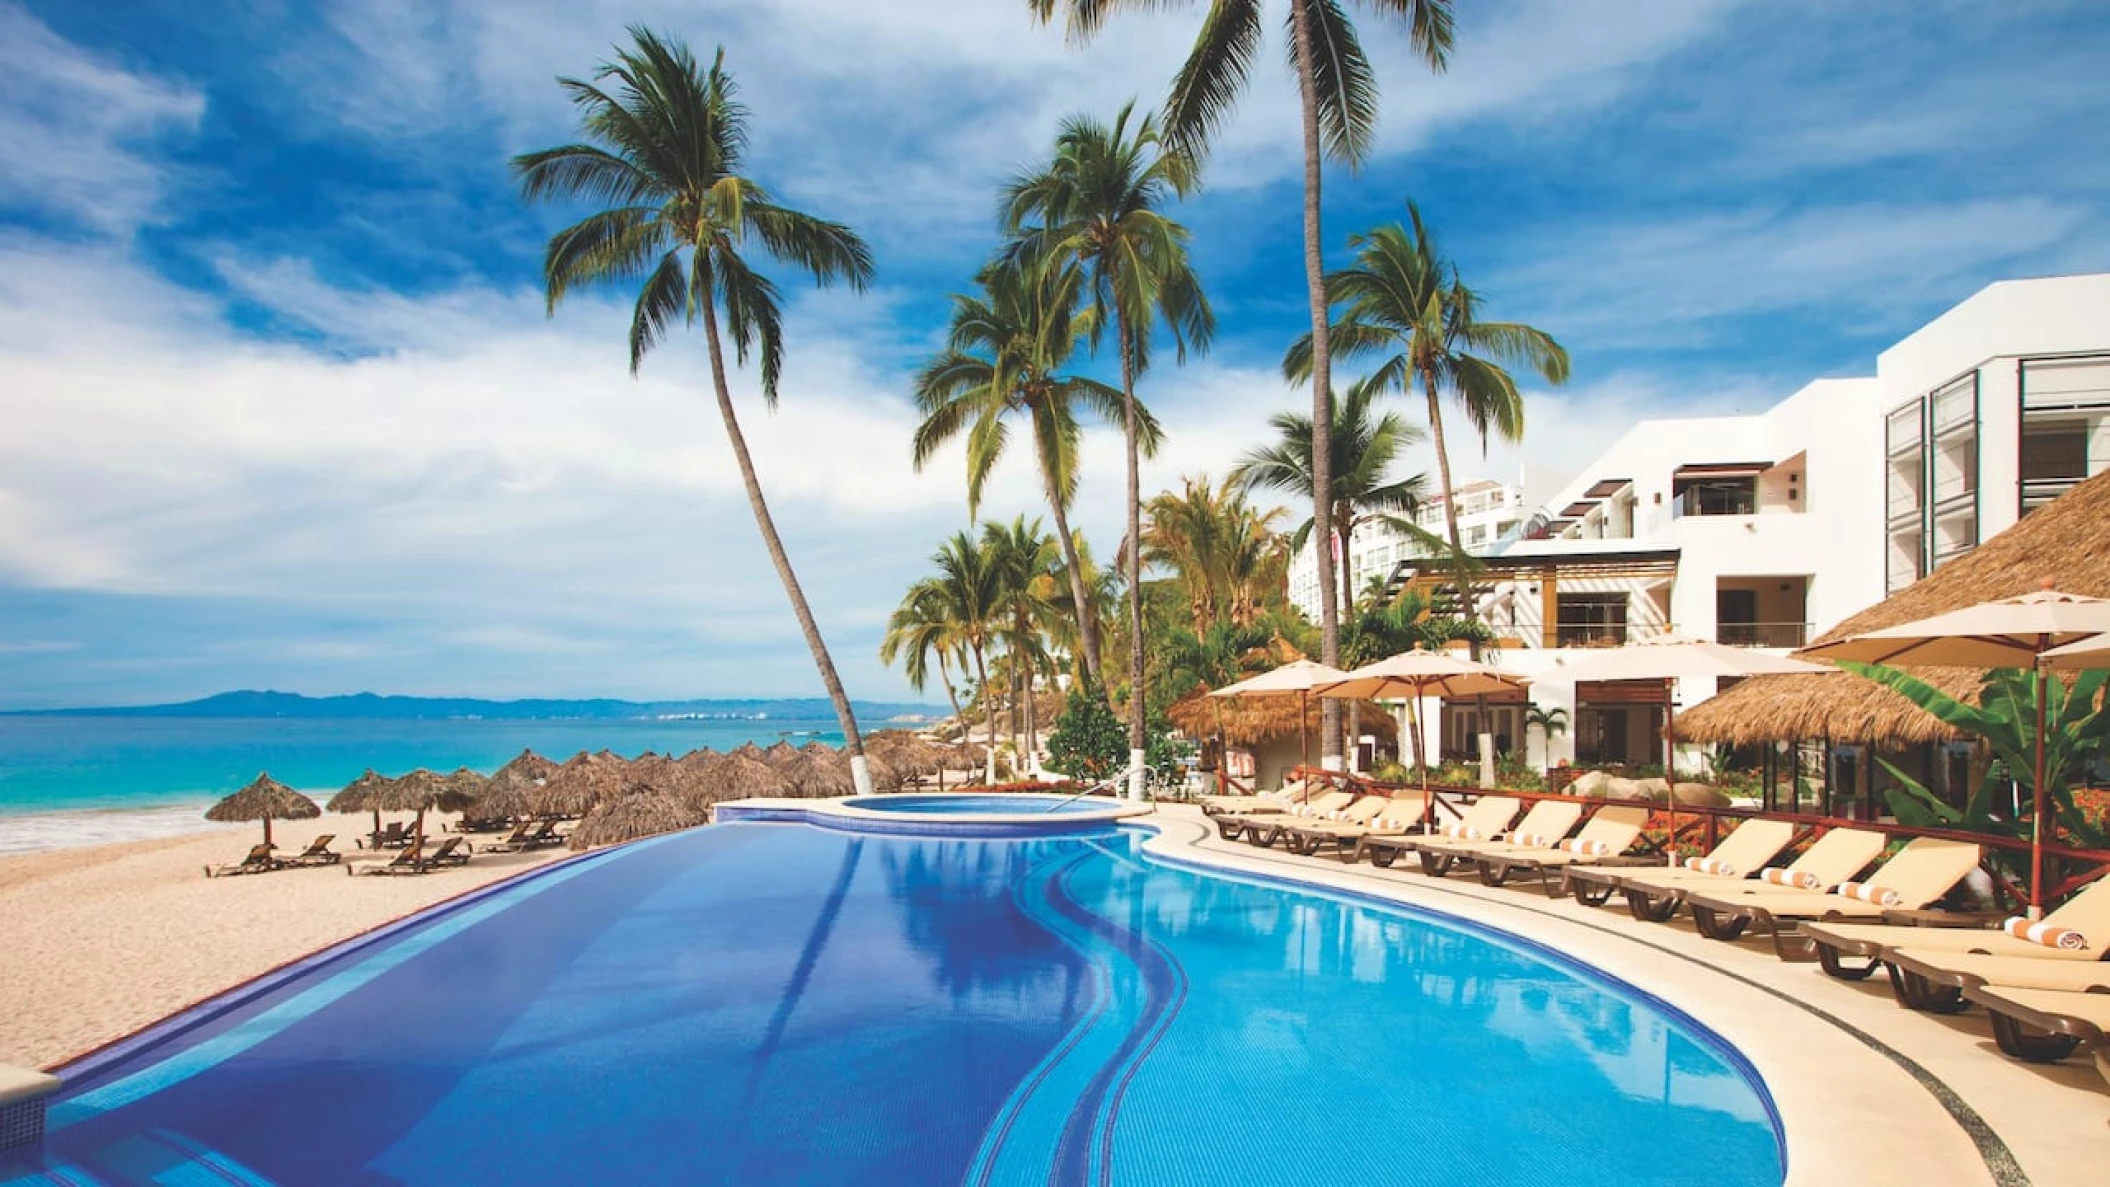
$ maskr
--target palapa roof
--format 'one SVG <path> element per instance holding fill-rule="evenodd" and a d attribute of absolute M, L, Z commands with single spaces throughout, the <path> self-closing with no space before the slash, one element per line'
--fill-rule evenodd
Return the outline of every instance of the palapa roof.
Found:
<path fill-rule="evenodd" d="M 1192 738 L 1213 738 L 1220 727 L 1229 745 L 1246 746 L 1282 738 L 1294 738 L 1306 729 L 1317 745 L 1324 703 L 1320 697 L 1303 697 L 1303 721 L 1300 727 L 1300 697 L 1296 693 L 1240 696 L 1233 698 L 1210 698 L 1206 689 L 1200 689 L 1169 707 L 1166 718 Z M 1361 700 L 1360 729 L 1390 741 L 1397 733 L 1392 710 L 1373 702 Z M 1338 701 L 1345 716 L 1349 702 Z"/>
<path fill-rule="evenodd" d="M 523 752 L 494 772 L 475 799 L 475 810 L 485 818 L 520 818 L 534 815 L 529 796 L 559 767 L 554 762 L 529 750 Z"/>
<path fill-rule="evenodd" d="M 633 784 L 629 789 L 594 807 L 568 836 L 569 847 L 575 850 L 620 843 L 704 824 L 707 813 L 673 793 Z"/>
<path fill-rule="evenodd" d="M 452 810 L 465 806 L 471 799 L 453 784 L 450 778 L 438 775 L 428 769 L 420 768 L 390 781 L 371 798 L 367 807 L 388 811 L 424 811 L 433 809 Z"/>
<path fill-rule="evenodd" d="M 360 776 L 334 795 L 326 805 L 328 811 L 339 813 L 363 812 L 376 809 L 375 799 L 386 787 L 389 781 L 369 767 Z"/>
<path fill-rule="evenodd" d="M 306 796 L 272 778 L 266 773 L 261 773 L 248 786 L 222 799 L 206 811 L 205 818 L 212 822 L 229 823 L 267 819 L 307 819 L 321 816 L 321 808 Z"/>
<path fill-rule="evenodd" d="M 606 751 L 589 754 L 582 752 L 567 762 L 526 797 L 534 815 L 582 816 L 601 802 L 622 793 L 631 783 L 630 763 Z"/>
<path fill-rule="evenodd" d="M 2110 598 L 2110 549 L 2103 546 L 2104 529 L 2110 522 L 2110 472 L 2087 480 L 1968 553 L 1877 604 L 1850 617 L 1812 642 L 1821 643 L 1922 619 L 1991 600 L 2030 593 L 2052 578 L 2060 591 Z M 1856 675 L 1837 674 L 1752 677 L 1678 716 L 1681 739 L 1738 744 L 1828 738 L 1835 741 L 1905 744 L 1950 740 L 1962 736 L 1897 693 Z M 1985 672 L 1979 668 L 1909 668 L 1912 673 L 1957 698 L 1975 703 Z"/>
<path fill-rule="evenodd" d="M 702 793 L 712 802 L 729 799 L 790 796 L 794 794 L 794 787 L 769 764 L 736 752 L 721 757 L 707 767 L 702 782 Z"/>

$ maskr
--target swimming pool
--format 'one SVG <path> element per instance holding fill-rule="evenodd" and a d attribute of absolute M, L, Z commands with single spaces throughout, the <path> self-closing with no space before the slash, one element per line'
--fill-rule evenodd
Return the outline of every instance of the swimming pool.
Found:
<path fill-rule="evenodd" d="M 948 793 L 931 795 L 900 794 L 853 797 L 844 801 L 848 805 L 873 811 L 921 815 L 1044 814 L 1081 815 L 1103 812 L 1109 807 L 1119 807 L 1121 802 L 1101 797 L 1031 793 L 987 794 Z"/>
<path fill-rule="evenodd" d="M 1060 1184 L 1620 1183 L 1778 1184 L 1780 1145 L 1764 1091 L 1733 1051 L 1659 1004 L 1526 944 L 1440 916 L 1198 872 L 1144 856 L 1140 830 L 1098 827 L 1027 840 L 863 835 L 796 824 L 730 822 L 577 859 L 327 958 L 264 990 L 72 1070 L 39 1163 L 0 1161 L 0 1182 L 596 1182 Z"/>

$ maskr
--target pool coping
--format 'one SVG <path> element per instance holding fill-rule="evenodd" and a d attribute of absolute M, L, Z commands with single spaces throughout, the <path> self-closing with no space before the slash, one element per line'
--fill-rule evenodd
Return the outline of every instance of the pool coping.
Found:
<path fill-rule="evenodd" d="M 1919 1035 L 1948 1021 L 1896 1009 L 1884 987 L 1871 1025 L 1869 999 L 1847 993 L 1832 1009 L 1830 993 L 1811 989 L 1808 977 L 1835 986 L 1811 965 L 1781 963 L 1768 949 L 1703 940 L 1688 926 L 1645 925 L 1520 887 L 1489 888 L 1472 879 L 1436 879 L 1400 868 L 1385 870 L 1220 840 L 1203 816 L 1190 806 L 1162 805 L 1142 849 L 1160 860 L 1424 910 L 1526 940 L 1670 1004 L 1734 1046 L 1767 1083 L 1784 1132 L 1789 1184 L 1982 1183 L 2005 1187 L 2085 1181 L 2106 1150 L 2098 1094 L 2031 1080 L 2044 1070 L 1979 1051 L 1953 1034 L 1929 1035 L 1942 1048 L 1933 1059 Z M 2009 1123 L 2005 1135 L 1985 1114 L 2006 1102 L 1976 1083 L 1966 1092 L 1941 1073 L 1948 1064 L 2024 1092 L 2053 1091 L 2061 1112 L 2083 1119 L 2087 1129 L 2047 1143 Z M 2008 1138 L 2027 1138 L 2034 1180 Z"/>
<path fill-rule="evenodd" d="M 722 802 L 714 806 L 715 821 L 772 821 L 804 823 L 859 832 L 906 836 L 1040 837 L 1133 821 L 1155 812 L 1154 804 L 1095 796 L 1107 806 L 1089 811 L 987 812 L 948 814 L 919 814 L 897 813 L 860 806 L 859 799 L 902 799 L 935 800 L 954 797 L 989 798 L 989 793 L 962 792 L 920 792 L 884 796 L 810 799 L 788 798 L 758 798 Z M 1034 802 L 1080 800 L 1088 797 L 1051 795 L 1044 793 L 1006 793 L 1006 797 L 1033 795 Z"/>

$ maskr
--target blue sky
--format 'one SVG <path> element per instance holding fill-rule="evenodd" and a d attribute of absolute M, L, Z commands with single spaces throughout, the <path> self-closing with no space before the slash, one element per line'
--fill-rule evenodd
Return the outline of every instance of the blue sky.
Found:
<path fill-rule="evenodd" d="M 910 471 L 908 376 L 935 344 L 947 303 L 991 246 L 994 189 L 1044 153 L 1062 116 L 1158 102 L 1196 26 L 1194 10 L 1123 19 L 1083 50 L 1001 0 L 776 0 L 80 4 L 0 3 L 0 478 L 0 706 L 172 700 L 232 687 L 470 695 L 814 695 L 819 687 L 765 560 L 705 393 L 701 350 L 676 341 L 628 377 L 617 294 L 578 301 L 545 320 L 538 289 L 541 246 L 564 212 L 521 207 L 504 168 L 510 154 L 570 138 L 571 117 L 552 79 L 589 72 L 633 21 L 726 53 L 754 114 L 753 172 L 800 206 L 855 225 L 876 249 L 879 281 L 864 298 L 792 287 L 783 409 L 766 415 L 743 380 L 752 443 L 791 550 L 854 695 L 909 695 L 873 655 L 884 617 L 942 535 L 967 522 L 957 456 Z M 1458 459 L 1465 475 L 1577 469 L 1636 417 L 1762 408 L 1817 376 L 1869 372 L 1875 352 L 1990 280 L 2110 267 L 2110 93 L 2099 78 L 2110 13 L 2099 4 L 1682 0 L 1503 0 L 1464 4 L 1452 70 L 1438 79 L 1416 70 L 1388 29 L 1366 23 L 1385 96 L 1378 152 L 1358 176 L 1327 175 L 1328 249 L 1418 202 L 1498 316 L 1530 321 L 1561 338 L 1576 360 L 1569 388 L 1532 392 L 1524 445 Z M 1273 368 L 1302 321 L 1294 97 L 1272 45 L 1196 199 L 1181 209 L 1223 328 L 1210 357 L 1147 377 L 1143 392 L 1171 434 L 1145 484 L 1226 469 L 1297 396 Z M 1119 531 L 1118 438 L 1094 433 L 1076 522 L 1109 554 Z M 1035 513 L 1038 487 L 1022 464 L 995 483 L 985 514 Z"/>

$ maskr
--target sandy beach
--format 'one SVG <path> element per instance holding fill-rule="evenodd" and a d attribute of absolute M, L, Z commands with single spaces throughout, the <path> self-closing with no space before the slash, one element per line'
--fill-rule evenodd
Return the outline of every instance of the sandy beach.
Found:
<path fill-rule="evenodd" d="M 258 825 L 219 827 L 188 836 L 0 857 L 0 1062 L 26 1067 L 52 1067 L 293 959 L 467 891 L 567 855 L 564 848 L 517 854 L 480 852 L 490 836 L 469 838 L 479 849 L 468 865 L 413 877 L 348 877 L 339 865 L 208 880 L 204 865 L 239 860 L 260 837 Z M 274 825 L 274 841 L 294 851 L 322 832 L 337 833 L 336 850 L 355 853 L 350 834 L 368 828 L 367 818 L 329 817 Z"/>

